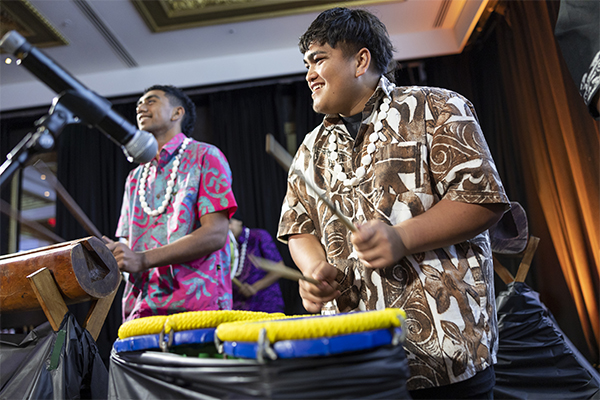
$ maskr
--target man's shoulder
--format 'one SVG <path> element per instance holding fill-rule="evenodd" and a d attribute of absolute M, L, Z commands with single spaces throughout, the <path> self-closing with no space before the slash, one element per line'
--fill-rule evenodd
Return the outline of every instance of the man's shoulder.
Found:
<path fill-rule="evenodd" d="M 430 108 L 432 112 L 446 110 L 452 108 L 464 109 L 469 108 L 471 113 L 475 114 L 475 110 L 470 100 L 461 94 L 453 90 L 438 87 L 428 86 L 399 86 L 394 91 L 393 97 L 394 101 L 399 103 L 412 102 L 416 101 L 416 106 L 426 106 Z"/>
<path fill-rule="evenodd" d="M 425 98 L 430 97 L 443 97 L 448 98 L 455 97 L 459 97 L 463 98 L 464 96 L 457 92 L 449 89 L 431 86 L 397 86 L 394 91 L 394 98 L 404 97 L 408 96 L 412 96 Z"/>
<path fill-rule="evenodd" d="M 223 157 L 223 152 L 216 145 L 192 139 L 188 145 L 189 148 L 194 149 L 197 153 L 202 154 L 209 154 L 221 157 Z"/>

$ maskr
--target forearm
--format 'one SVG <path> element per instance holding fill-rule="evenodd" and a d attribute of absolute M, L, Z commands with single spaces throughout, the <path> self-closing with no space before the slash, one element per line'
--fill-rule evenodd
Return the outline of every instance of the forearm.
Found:
<path fill-rule="evenodd" d="M 144 263 L 145 269 L 174 264 L 179 264 L 189 262 L 203 257 L 224 247 L 227 241 L 228 229 L 228 218 L 226 213 L 214 213 L 203 216 L 201 219 L 202 226 L 196 230 L 169 244 L 150 250 L 141 253 L 145 259 Z"/>
<path fill-rule="evenodd" d="M 309 274 L 315 266 L 321 262 L 327 262 L 326 254 L 321 244 L 316 237 L 310 234 L 298 234 L 289 237 L 288 246 L 292 257 L 297 267 L 305 274 Z"/>
<path fill-rule="evenodd" d="M 406 255 L 426 251 L 459 243 L 472 238 L 491 227 L 500 219 L 504 212 L 505 205 L 499 204 L 479 205 L 447 200 L 442 200 L 425 213 L 402 222 L 394 227 L 402 240 L 406 249 Z"/>
<path fill-rule="evenodd" d="M 295 263 L 305 276 L 311 277 L 321 282 L 317 285 L 301 280 L 298 282 L 299 286 L 299 292 L 306 310 L 312 313 L 320 312 L 322 303 L 336 299 L 341 293 L 337 290 L 338 284 L 335 280 L 336 279 L 338 270 L 327 262 L 326 254 L 320 242 L 315 236 L 308 234 L 300 234 L 291 236 L 288 241 L 290 252 Z"/>

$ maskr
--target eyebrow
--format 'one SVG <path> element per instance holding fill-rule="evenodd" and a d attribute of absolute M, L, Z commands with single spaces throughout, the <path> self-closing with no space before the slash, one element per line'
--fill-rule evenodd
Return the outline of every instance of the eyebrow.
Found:
<path fill-rule="evenodd" d="M 306 65 L 307 61 L 314 62 L 314 58 L 318 55 L 322 54 L 326 54 L 326 52 L 321 50 L 317 50 L 307 55 L 304 60 L 304 61 Z"/>
<path fill-rule="evenodd" d="M 159 99 L 159 96 L 153 94 L 146 97 L 143 97 L 138 100 L 137 105 L 140 105 L 143 101 L 154 98 L 157 99 Z"/>

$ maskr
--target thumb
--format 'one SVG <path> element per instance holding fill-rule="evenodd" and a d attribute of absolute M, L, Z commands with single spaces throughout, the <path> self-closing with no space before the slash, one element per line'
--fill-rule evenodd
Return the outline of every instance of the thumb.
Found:
<path fill-rule="evenodd" d="M 105 244 L 112 244 L 115 242 L 106 236 L 102 236 L 102 240 L 103 240 Z"/>

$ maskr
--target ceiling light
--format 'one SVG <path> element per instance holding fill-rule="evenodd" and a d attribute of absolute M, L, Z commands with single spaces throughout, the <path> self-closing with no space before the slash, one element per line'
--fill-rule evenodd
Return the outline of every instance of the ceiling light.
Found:
<path fill-rule="evenodd" d="M 5 60 L 5 64 L 10 64 L 12 63 L 12 59 L 9 57 L 8 56 Z"/>

